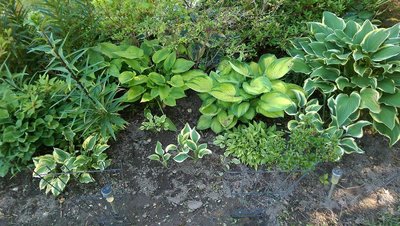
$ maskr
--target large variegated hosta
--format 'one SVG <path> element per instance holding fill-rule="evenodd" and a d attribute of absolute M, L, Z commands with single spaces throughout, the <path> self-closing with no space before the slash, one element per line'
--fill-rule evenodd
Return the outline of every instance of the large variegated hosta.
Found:
<path fill-rule="evenodd" d="M 199 120 L 197 128 L 202 129 L 210 128 L 216 133 L 229 129 L 235 126 L 238 121 L 249 122 L 259 113 L 269 118 L 283 117 L 285 112 L 295 112 L 298 96 L 304 96 L 304 92 L 302 88 L 294 84 L 285 83 L 279 79 L 289 72 L 293 63 L 293 58 L 288 57 L 277 59 L 274 55 L 266 54 L 260 58 L 259 63 L 253 62 L 249 64 L 235 60 L 224 60 L 218 67 L 217 71 L 209 73 L 213 83 L 211 91 L 200 95 L 203 103 L 199 110 L 202 114 Z"/>
<path fill-rule="evenodd" d="M 328 100 L 329 107 L 333 116 L 333 123 L 338 127 L 342 127 L 352 122 L 356 122 L 361 118 L 368 120 L 378 132 L 388 137 L 392 146 L 400 139 L 400 126 L 398 113 L 400 105 L 400 23 L 390 28 L 379 28 L 367 20 L 361 24 L 351 20 L 346 21 L 329 12 L 324 12 L 322 23 L 312 22 L 308 24 L 312 36 L 297 39 L 293 41 L 294 48 L 288 52 L 296 58 L 293 70 L 311 75 L 304 84 L 305 91 L 310 95 L 317 89 L 324 93 Z"/>

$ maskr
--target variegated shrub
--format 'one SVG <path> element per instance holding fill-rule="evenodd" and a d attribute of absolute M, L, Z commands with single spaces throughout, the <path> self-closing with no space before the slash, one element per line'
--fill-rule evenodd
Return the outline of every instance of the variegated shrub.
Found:
<path fill-rule="evenodd" d="M 322 23 L 312 22 L 308 24 L 311 33 L 310 37 L 299 38 L 293 41 L 293 49 L 288 52 L 296 58 L 293 70 L 311 75 L 304 84 L 305 91 L 310 95 L 316 90 L 321 91 L 328 100 L 328 104 L 333 119 L 331 124 L 339 128 L 344 128 L 348 125 L 357 122 L 361 119 L 367 120 L 377 131 L 390 139 L 390 145 L 395 144 L 400 138 L 400 126 L 398 113 L 400 105 L 400 32 L 400 23 L 388 28 L 379 28 L 367 20 L 361 24 L 351 20 L 346 21 L 329 12 L 324 12 Z"/>

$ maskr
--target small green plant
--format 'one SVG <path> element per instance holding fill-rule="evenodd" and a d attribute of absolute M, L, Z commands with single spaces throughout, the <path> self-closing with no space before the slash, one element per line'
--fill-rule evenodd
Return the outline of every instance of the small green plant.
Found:
<path fill-rule="evenodd" d="M 258 123 L 254 122 L 247 125 L 240 125 L 236 128 L 234 128 L 230 131 L 216 137 L 214 144 L 225 149 L 224 157 L 232 156 L 239 159 L 243 163 L 257 169 L 262 165 L 266 165 L 270 166 L 276 164 L 284 150 L 286 145 L 284 137 L 283 138 L 284 133 L 277 131 L 275 126 L 269 127 L 263 122 Z"/>
<path fill-rule="evenodd" d="M 344 128 L 349 125 L 356 122 L 371 124 L 380 133 L 390 139 L 390 145 L 394 145 L 400 138 L 400 123 L 398 118 L 400 90 L 400 23 L 388 28 L 379 28 L 367 20 L 362 23 L 358 23 L 352 20 L 346 21 L 329 12 L 324 12 L 322 22 L 312 22 L 308 24 L 312 36 L 297 39 L 293 42 L 294 48 L 289 53 L 296 58 L 293 69 L 298 72 L 309 74 L 309 78 L 305 81 L 304 88 L 309 96 L 316 90 L 320 90 L 326 100 L 332 116 L 332 124 L 338 128 Z M 369 122 L 362 122 L 363 119 Z"/>
<path fill-rule="evenodd" d="M 293 59 L 288 57 L 277 59 L 273 54 L 266 54 L 261 56 L 258 63 L 252 62 L 248 64 L 237 60 L 226 60 L 220 63 L 216 72 L 211 72 L 210 75 L 213 81 L 211 91 L 200 95 L 203 103 L 199 110 L 202 114 L 198 121 L 197 128 L 201 130 L 210 128 L 216 133 L 231 129 L 236 125 L 238 121 L 246 122 L 250 122 L 258 113 L 270 118 L 284 117 L 286 111 L 296 106 L 297 98 L 296 93 L 303 93 L 302 88 L 294 84 L 285 83 L 280 79 L 291 70 Z"/>
<path fill-rule="evenodd" d="M 146 112 L 145 110 L 145 116 L 147 120 L 148 121 L 143 121 L 139 129 L 142 130 L 149 130 L 154 132 L 167 131 L 176 131 L 177 129 L 173 122 L 165 115 L 159 116 L 153 116 L 151 112 L 152 111 L 147 110 Z"/>
<path fill-rule="evenodd" d="M 321 175 L 319 178 L 320 183 L 325 186 L 330 184 L 329 179 L 329 174 L 325 173 L 326 174 Z"/>
<path fill-rule="evenodd" d="M 207 143 L 201 144 L 199 142 L 200 138 L 200 134 L 197 132 L 195 128 L 192 128 L 186 123 L 184 128 L 180 132 L 177 137 L 178 145 L 170 144 L 164 149 L 162 149 L 162 144 L 158 141 L 155 150 L 155 154 L 150 155 L 148 159 L 160 162 L 165 167 L 167 167 L 168 162 L 172 155 L 174 155 L 173 160 L 178 163 L 182 163 L 184 161 L 189 158 L 196 160 L 201 159 L 206 155 L 212 154 L 211 150 L 207 149 Z M 173 151 L 176 153 L 171 153 Z"/>
<path fill-rule="evenodd" d="M 85 171 L 92 170 L 103 170 L 111 164 L 111 160 L 107 159 L 108 157 L 104 151 L 109 148 L 109 145 L 105 144 L 103 140 L 99 139 L 97 135 L 87 137 L 82 145 L 82 148 L 78 150 L 66 151 L 61 149 L 55 148 L 52 154 L 43 155 L 33 158 L 33 160 L 35 167 L 33 177 L 41 178 L 39 185 L 41 190 L 45 189 L 46 194 L 50 192 L 55 196 L 60 195 L 70 180 L 72 175 L 77 179 L 79 183 L 87 183 L 94 182 L 94 178 L 88 173 Z"/>

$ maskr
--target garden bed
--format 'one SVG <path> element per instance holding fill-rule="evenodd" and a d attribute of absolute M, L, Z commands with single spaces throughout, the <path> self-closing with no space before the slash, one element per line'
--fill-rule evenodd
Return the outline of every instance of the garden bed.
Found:
<path fill-rule="evenodd" d="M 233 166 L 228 172 L 219 159 L 223 151 L 211 145 L 215 135 L 209 131 L 202 133 L 202 142 L 210 143 L 213 154 L 197 162 L 172 163 L 167 169 L 156 162 L 151 162 L 147 157 L 153 152 L 156 142 L 160 141 L 164 145 L 175 142 L 176 136 L 174 132 L 149 133 L 138 129 L 143 120 L 142 113 L 127 115 L 130 125 L 118 137 L 117 141 L 112 144 L 108 154 L 114 161 L 110 169 L 118 169 L 114 172 L 95 173 L 96 183 L 84 185 L 72 184 L 60 198 L 45 196 L 38 188 L 39 180 L 32 178 L 30 171 L 22 173 L 11 179 L 2 179 L 0 183 L 0 225 L 7 225 L 195 225 L 251 225 L 304 224 L 308 223 L 321 225 L 332 224 L 376 224 L 384 213 L 399 214 L 400 174 L 400 144 L 389 149 L 386 139 L 378 135 L 365 135 L 360 141 L 359 145 L 366 153 L 362 155 L 346 155 L 339 163 L 320 165 L 314 171 L 293 173 L 254 171 L 241 165 Z M 176 124 L 179 129 L 187 122 L 194 126 L 199 116 L 198 109 L 200 101 L 195 94 L 191 94 L 186 98 L 179 101 L 179 108 L 166 109 L 166 113 Z M 333 195 L 332 202 L 326 202 L 329 185 L 323 185 L 320 178 L 337 165 L 344 170 L 344 175 Z M 100 191 L 101 187 L 111 182 L 114 190 L 118 217 L 111 215 L 110 207 L 101 196 Z"/>

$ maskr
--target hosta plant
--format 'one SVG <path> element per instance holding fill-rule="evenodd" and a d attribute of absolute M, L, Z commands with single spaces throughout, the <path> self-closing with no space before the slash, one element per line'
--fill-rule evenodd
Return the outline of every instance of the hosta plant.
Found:
<path fill-rule="evenodd" d="M 106 56 L 108 62 L 108 73 L 114 76 L 118 77 L 120 83 L 129 88 L 124 97 L 125 102 L 135 102 L 139 100 L 142 102 L 148 102 L 154 100 L 159 101 L 168 106 L 175 106 L 178 99 L 185 97 L 185 91 L 189 88 L 199 92 L 207 92 L 211 89 L 212 83 L 211 79 L 202 71 L 192 69 L 195 63 L 180 57 L 176 51 L 168 47 L 162 48 L 154 42 L 144 42 L 140 48 L 135 46 L 123 45 L 118 46 L 110 43 L 103 43 L 94 48 L 94 52 L 99 52 Z M 105 59 L 101 56 L 100 60 Z"/>
<path fill-rule="evenodd" d="M 308 24 L 311 33 L 310 37 L 300 38 L 293 41 L 294 48 L 289 52 L 295 59 L 294 71 L 306 73 L 310 76 L 305 82 L 304 89 L 310 95 L 316 90 L 321 91 L 328 100 L 328 104 L 333 116 L 333 125 L 339 128 L 362 119 L 369 121 L 378 132 L 390 138 L 390 145 L 395 144 L 400 138 L 400 126 L 398 114 L 400 103 L 400 23 L 388 28 L 379 28 L 367 20 L 362 23 L 358 23 L 352 20 L 346 21 L 329 12 L 324 12 L 322 23 L 312 22 Z"/>
<path fill-rule="evenodd" d="M 176 162 L 180 163 L 184 161 L 189 158 L 196 160 L 201 159 L 206 155 L 213 153 L 207 147 L 207 143 L 199 143 L 201 137 L 199 133 L 197 132 L 195 128 L 192 128 L 186 123 L 184 128 L 180 132 L 177 137 L 178 146 L 174 144 L 170 144 L 164 149 L 162 148 L 162 144 L 158 141 L 155 150 L 155 154 L 150 155 L 148 158 L 152 160 L 157 161 L 163 164 L 163 166 L 167 167 L 168 160 L 174 155 L 173 160 Z"/>
<path fill-rule="evenodd" d="M 199 112 L 203 113 L 198 122 L 198 129 L 206 129 L 211 128 L 216 134 L 235 126 L 238 121 L 247 122 L 251 121 L 258 113 L 270 118 L 283 117 L 286 110 L 296 107 L 298 94 L 303 92 L 302 88 L 294 84 L 286 83 L 280 80 L 284 75 L 290 71 L 292 65 L 293 59 L 288 57 L 277 59 L 274 55 L 266 54 L 261 57 L 258 63 L 254 62 L 248 63 L 241 62 L 237 60 L 224 60 L 218 67 L 217 71 L 209 73 L 213 83 L 211 91 L 200 95 L 203 102 Z"/>
<path fill-rule="evenodd" d="M 48 154 L 32 158 L 35 166 L 33 177 L 40 178 L 39 186 L 41 190 L 45 189 L 47 195 L 50 191 L 54 196 L 58 196 L 63 191 L 70 180 L 72 176 L 80 183 L 87 183 L 94 182 L 94 178 L 86 171 L 91 170 L 103 170 L 111 164 L 111 160 L 109 160 L 105 150 L 108 149 L 109 145 L 105 144 L 103 140 L 99 139 L 95 134 L 85 139 L 80 150 L 65 151 L 61 149 L 55 148 L 52 154 Z"/>
<path fill-rule="evenodd" d="M 141 130 L 151 131 L 155 132 L 166 131 L 176 131 L 177 129 L 173 122 L 164 114 L 161 116 L 153 115 L 150 110 L 145 110 L 145 114 L 146 120 L 142 122 L 141 126 L 138 128 Z"/>

